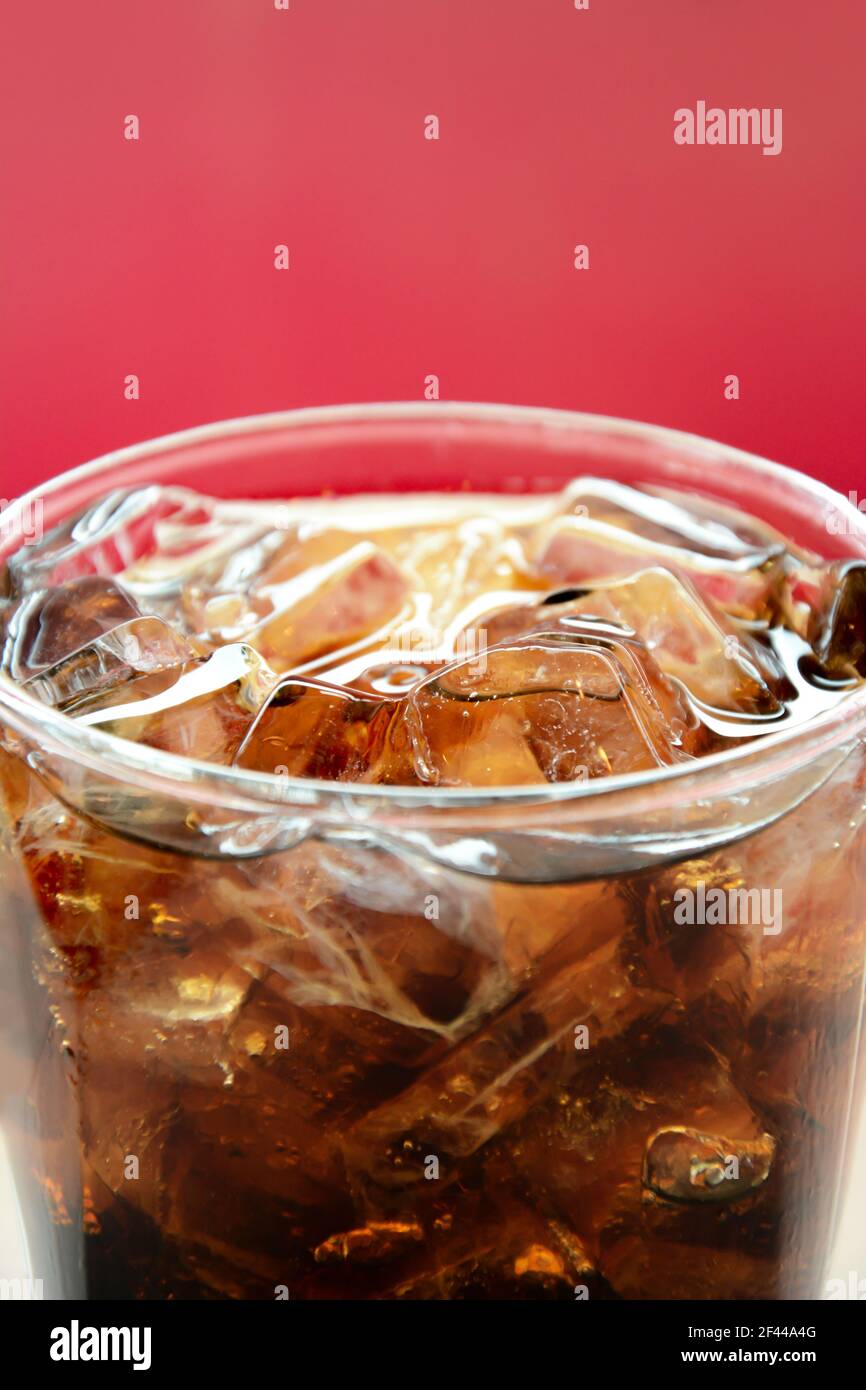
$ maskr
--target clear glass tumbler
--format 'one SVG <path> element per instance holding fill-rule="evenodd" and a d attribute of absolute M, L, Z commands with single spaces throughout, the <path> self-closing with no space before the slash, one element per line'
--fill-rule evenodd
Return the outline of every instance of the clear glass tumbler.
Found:
<path fill-rule="evenodd" d="M 2 1117 L 36 1274 L 50 1298 L 785 1299 L 819 1297 L 856 1113 L 865 948 L 866 691 L 810 724 L 762 738 L 698 764 L 574 785 L 459 790 L 320 783 L 195 763 L 80 726 L 3 678 L 0 682 L 2 825 Z M 858 512 L 819 483 L 731 449 L 667 430 L 563 412 L 491 406 L 410 404 L 309 410 L 213 425 L 124 450 L 62 476 L 38 491 L 47 529 L 112 488 L 176 482 L 219 497 L 275 498 L 326 492 L 547 491 L 582 473 L 696 491 L 747 509 L 826 557 L 866 554 Z M 737 894 L 747 908 L 736 921 L 682 923 L 679 892 Z M 31 495 L 8 508 L 3 555 L 17 546 L 16 510 L 34 509 Z"/>

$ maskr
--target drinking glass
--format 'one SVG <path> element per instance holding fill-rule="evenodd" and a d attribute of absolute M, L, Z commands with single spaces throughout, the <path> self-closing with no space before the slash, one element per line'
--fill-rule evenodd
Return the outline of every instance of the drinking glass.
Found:
<path fill-rule="evenodd" d="M 587 782 L 524 787 L 446 788 L 327 783 L 211 765 L 114 738 L 46 706 L 0 677 L 2 819 L 0 1101 L 34 1273 L 49 1298 L 786 1299 L 819 1297 L 855 1126 L 863 998 L 866 690 L 857 691 L 828 713 L 697 762 Z M 554 491 L 579 474 L 679 489 L 745 509 L 825 558 L 866 555 L 862 520 L 851 504 L 815 481 L 731 448 L 661 428 L 553 410 L 435 403 L 311 409 L 221 423 L 128 448 L 58 477 L 4 512 L 3 559 L 21 545 L 21 519 L 41 506 L 46 530 L 115 488 L 177 484 L 220 498 L 443 491 L 514 493 Z M 743 910 L 722 920 L 680 921 L 683 898 L 706 904 L 712 892 Z"/>

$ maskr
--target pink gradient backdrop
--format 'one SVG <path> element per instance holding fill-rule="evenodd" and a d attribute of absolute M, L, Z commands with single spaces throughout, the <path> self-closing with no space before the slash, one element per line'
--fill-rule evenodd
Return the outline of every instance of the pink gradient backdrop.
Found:
<path fill-rule="evenodd" d="M 865 178 L 863 105 L 866 4 L 853 0 L 594 0 L 581 12 L 568 0 L 294 0 L 286 13 L 267 0 L 6 0 L 0 78 L 0 191 L 5 209 L 0 235 L 2 495 L 119 445 L 212 419 L 303 404 L 421 397 L 426 374 L 439 374 L 442 397 L 550 404 L 629 416 L 705 433 L 803 468 L 846 490 L 862 487 L 866 410 L 863 376 Z M 711 104 L 784 108 L 784 150 L 774 159 L 754 147 L 682 148 L 673 143 L 673 110 L 703 98 Z M 434 112 L 442 124 L 438 143 L 423 139 L 423 117 Z M 590 245 L 591 270 L 573 270 L 574 244 Z M 273 269 L 273 246 L 290 245 L 291 270 Z M 141 376 L 141 400 L 123 399 L 126 373 Z M 742 399 L 724 400 L 723 377 L 738 373 Z M 125 115 L 141 118 L 139 143 L 122 138 Z"/>

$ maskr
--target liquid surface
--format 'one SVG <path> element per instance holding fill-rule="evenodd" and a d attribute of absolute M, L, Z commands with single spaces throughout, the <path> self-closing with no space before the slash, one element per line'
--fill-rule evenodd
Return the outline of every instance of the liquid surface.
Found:
<path fill-rule="evenodd" d="M 866 565 L 857 561 L 825 563 L 753 518 L 698 497 L 582 477 L 554 496 L 448 495 L 366 496 L 263 503 L 218 501 L 174 487 L 116 491 L 11 559 L 3 614 L 3 669 L 38 697 L 91 727 L 200 760 L 295 776 L 401 785 L 504 786 L 582 780 L 679 764 L 811 718 L 844 698 L 866 678 Z"/>

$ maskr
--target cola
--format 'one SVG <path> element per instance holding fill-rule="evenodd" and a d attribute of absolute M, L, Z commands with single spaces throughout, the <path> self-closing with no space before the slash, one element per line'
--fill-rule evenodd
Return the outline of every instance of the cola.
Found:
<path fill-rule="evenodd" d="M 2 744 L 7 918 L 20 933 L 18 979 L 7 978 L 6 1073 L 10 1140 L 63 1261 L 84 1271 L 77 1289 L 92 1298 L 506 1299 L 816 1298 L 844 1168 L 862 1028 L 863 744 L 758 779 L 751 762 L 842 712 L 866 680 L 866 569 L 858 558 L 826 560 L 753 517 L 689 492 L 582 477 L 556 494 L 229 501 L 159 484 L 116 489 L 9 558 L 1 613 L 3 673 L 77 740 L 81 767 L 9 728 Z M 676 839 L 653 829 L 668 797 L 703 768 L 720 770 L 725 811 L 704 791 L 679 803 Z M 601 833 L 591 797 L 648 795 L 643 822 Z M 410 808 L 441 806 L 446 821 L 411 820 Z M 129 775 L 99 771 L 109 751 Z M 36 1049 L 28 1034 L 39 1017 L 48 1029 Z"/>

